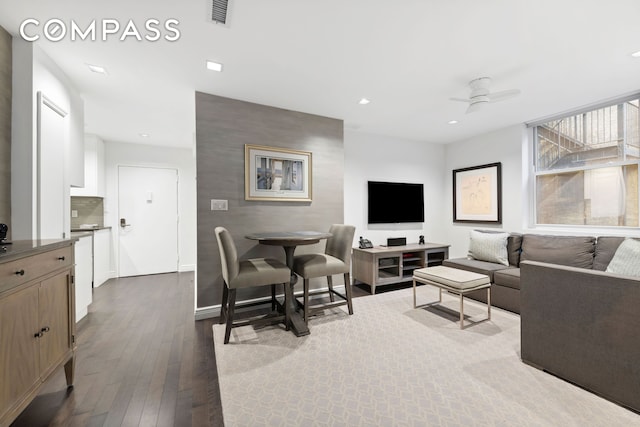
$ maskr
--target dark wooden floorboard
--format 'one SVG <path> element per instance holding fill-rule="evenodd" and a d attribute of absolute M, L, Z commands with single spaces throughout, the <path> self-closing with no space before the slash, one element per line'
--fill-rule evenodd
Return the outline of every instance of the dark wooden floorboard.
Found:
<path fill-rule="evenodd" d="M 79 427 L 108 426 L 223 426 L 222 412 L 212 336 L 212 320 L 194 321 L 194 304 L 193 273 L 174 273 L 148 276 L 114 279 L 95 289 L 88 315 L 78 325 L 75 381 L 72 389 L 68 390 L 62 368 L 48 380 L 41 392 L 12 425 L 16 427 L 75 426 Z"/>
<path fill-rule="evenodd" d="M 193 273 L 175 273 L 110 280 L 94 291 L 89 313 L 78 325 L 76 370 L 74 387 L 68 390 L 62 368 L 49 379 L 40 393 L 10 427 L 74 426 L 78 427 L 125 426 L 169 426 L 220 427 L 224 425 L 214 345 L 223 345 L 212 341 L 212 326 L 218 319 L 194 320 L 194 304 Z M 368 285 L 359 284 L 353 287 L 353 297 L 371 295 Z M 380 292 L 411 286 L 411 282 L 400 285 L 378 288 Z"/>

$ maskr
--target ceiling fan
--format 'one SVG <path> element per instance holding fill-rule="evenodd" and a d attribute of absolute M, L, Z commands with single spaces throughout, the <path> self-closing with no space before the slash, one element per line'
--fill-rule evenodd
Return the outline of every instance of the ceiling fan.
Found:
<path fill-rule="evenodd" d="M 450 100 L 469 103 L 466 113 L 471 113 L 480 110 L 485 105 L 491 102 L 495 102 L 505 100 L 517 96 L 521 91 L 517 89 L 514 89 L 496 92 L 491 93 L 489 87 L 492 79 L 488 77 L 481 77 L 470 81 L 468 84 L 471 90 L 469 98 L 465 99 L 461 98 L 450 98 Z"/>

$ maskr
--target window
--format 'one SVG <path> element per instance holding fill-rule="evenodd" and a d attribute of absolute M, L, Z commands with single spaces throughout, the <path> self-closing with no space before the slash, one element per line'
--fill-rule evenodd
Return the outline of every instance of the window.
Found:
<path fill-rule="evenodd" d="M 533 125 L 535 166 L 535 215 L 537 224 L 639 227 L 639 208 L 638 167 L 640 156 L 640 96 L 584 112 Z"/>

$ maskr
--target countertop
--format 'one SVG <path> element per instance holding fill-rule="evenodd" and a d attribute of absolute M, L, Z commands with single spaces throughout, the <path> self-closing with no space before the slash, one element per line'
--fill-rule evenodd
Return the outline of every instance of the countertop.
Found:
<path fill-rule="evenodd" d="M 11 260 L 33 255 L 62 247 L 72 245 L 75 240 L 76 241 L 75 237 L 70 239 L 58 239 L 36 240 L 15 240 L 8 244 L 0 244 L 0 263 L 6 262 Z"/>
<path fill-rule="evenodd" d="M 87 232 L 106 229 L 110 229 L 113 227 L 109 226 L 97 226 L 95 227 L 77 228 L 73 228 L 69 231 L 73 232 Z"/>
<path fill-rule="evenodd" d="M 107 229 L 111 229 L 113 227 L 107 226 L 103 226 L 103 227 L 81 228 L 79 228 L 71 229 L 71 234 L 70 232 L 71 237 L 75 238 L 79 238 L 88 236 L 92 236 L 95 231 L 103 230 Z"/>

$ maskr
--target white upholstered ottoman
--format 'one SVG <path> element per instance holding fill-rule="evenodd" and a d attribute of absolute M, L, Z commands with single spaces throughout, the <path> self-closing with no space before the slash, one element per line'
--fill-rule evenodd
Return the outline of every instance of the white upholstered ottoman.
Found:
<path fill-rule="evenodd" d="M 452 293 L 459 295 L 460 301 L 460 328 L 463 329 L 464 321 L 464 311 L 463 306 L 464 294 L 481 289 L 487 289 L 487 311 L 488 315 L 487 320 L 491 320 L 490 288 L 491 284 L 488 276 L 468 271 L 442 266 L 437 266 L 413 270 L 413 307 L 416 308 L 416 282 L 435 286 L 439 288 L 439 298 L 438 303 L 442 302 L 442 290 L 444 289 Z M 426 305 L 434 304 L 433 302 Z"/>

